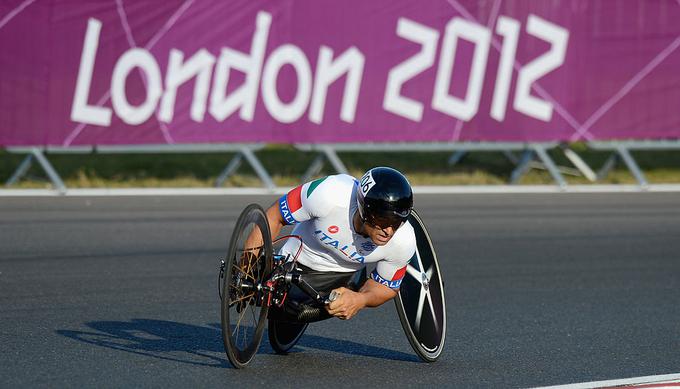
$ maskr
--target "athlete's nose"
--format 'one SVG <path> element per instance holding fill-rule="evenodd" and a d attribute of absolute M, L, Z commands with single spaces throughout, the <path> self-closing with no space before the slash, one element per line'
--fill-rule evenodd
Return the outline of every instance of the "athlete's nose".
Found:
<path fill-rule="evenodd" d="M 394 232 L 394 228 L 390 226 L 382 228 L 383 233 L 387 235 L 388 236 L 392 236 Z"/>

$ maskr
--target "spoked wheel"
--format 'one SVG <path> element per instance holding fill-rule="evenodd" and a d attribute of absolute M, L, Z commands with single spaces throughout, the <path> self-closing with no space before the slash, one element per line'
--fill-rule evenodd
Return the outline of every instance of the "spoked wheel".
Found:
<path fill-rule="evenodd" d="M 267 301 L 268 293 L 263 287 L 272 270 L 272 257 L 273 253 L 271 235 L 265 212 L 258 204 L 250 204 L 240 215 L 231 238 L 230 245 L 220 273 L 221 319 L 223 341 L 228 358 L 235 368 L 243 368 L 250 362 L 258 349 L 262 338 L 268 310 Z M 247 241 L 252 233 L 259 245 L 249 247 Z"/>
<path fill-rule="evenodd" d="M 300 340 L 309 323 L 300 323 L 280 321 L 269 319 L 268 332 L 269 340 L 272 347 L 278 354 L 287 354 L 290 349 Z"/>

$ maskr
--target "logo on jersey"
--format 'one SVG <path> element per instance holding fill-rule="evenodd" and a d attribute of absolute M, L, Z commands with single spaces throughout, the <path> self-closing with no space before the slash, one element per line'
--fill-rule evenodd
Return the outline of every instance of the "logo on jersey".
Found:
<path fill-rule="evenodd" d="M 376 246 L 373 242 L 369 241 L 364 241 L 366 242 L 361 243 L 361 248 L 365 251 L 369 251 L 367 252 L 373 251 L 376 247 Z"/>
<path fill-rule="evenodd" d="M 302 207 L 302 203 L 301 194 L 302 186 L 298 186 L 285 195 L 282 196 L 279 200 L 279 209 L 282 216 L 288 225 L 298 223 L 293 214 L 297 211 Z"/>
<path fill-rule="evenodd" d="M 402 272 L 401 278 L 396 279 L 392 280 L 386 280 L 379 275 L 376 270 L 375 270 L 371 272 L 371 278 L 375 281 L 392 289 L 396 289 L 399 288 L 402 282 L 403 278 L 403 274 Z M 395 274 L 395 278 L 397 278 L 397 274 Z"/>
<path fill-rule="evenodd" d="M 314 233 L 321 243 L 334 248 L 351 260 L 361 263 L 364 263 L 365 259 L 364 257 L 355 251 L 350 249 L 350 245 L 344 245 L 339 242 L 339 240 L 334 239 L 325 233 L 321 230 L 315 230 Z"/>
<path fill-rule="evenodd" d="M 372 170 L 369 170 L 369 171 L 365 173 L 360 182 L 361 192 L 365 196 L 375 184 L 375 181 L 372 176 Z"/>
<path fill-rule="evenodd" d="M 333 226 L 328 227 L 328 232 L 332 234 L 334 234 L 338 232 L 339 231 L 339 227 L 335 225 L 331 225 Z"/>
<path fill-rule="evenodd" d="M 313 191 L 328 177 L 324 177 L 311 182 L 308 186 L 308 188 L 306 193 L 306 197 L 309 198 Z"/>
<path fill-rule="evenodd" d="M 295 224 L 296 222 L 290 211 L 287 200 L 286 199 L 286 195 L 283 195 L 279 200 L 279 209 L 281 214 L 285 221 L 288 225 Z"/>

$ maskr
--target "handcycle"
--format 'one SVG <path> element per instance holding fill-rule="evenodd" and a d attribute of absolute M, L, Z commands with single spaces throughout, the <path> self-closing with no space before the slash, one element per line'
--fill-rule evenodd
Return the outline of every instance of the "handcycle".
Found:
<path fill-rule="evenodd" d="M 296 266 L 297 258 L 302 248 L 301 238 L 294 235 L 285 235 L 272 241 L 271 234 L 264 209 L 256 203 L 245 208 L 237 220 L 230 241 L 226 257 L 221 261 L 218 279 L 218 291 L 221 303 L 221 317 L 222 337 L 228 359 L 235 368 L 244 368 L 251 362 L 259 347 L 264 334 L 265 322 L 268 322 L 268 337 L 273 350 L 280 354 L 285 354 L 297 343 L 310 322 L 321 320 L 328 317 L 323 306 L 337 298 L 333 293 L 327 295 L 317 290 L 305 280 L 305 274 Z M 446 314 L 443 282 L 432 243 L 419 215 L 414 210 L 408 220 L 416 232 L 417 250 L 407 267 L 407 271 L 395 301 L 399 318 L 408 340 L 414 351 L 424 362 L 435 362 L 440 356 L 444 346 L 446 331 Z M 289 304 L 298 304 L 289 293 L 294 285 L 315 304 L 299 304 L 295 315 L 282 317 L 270 312 L 279 312 Z M 273 245 L 285 239 L 297 239 L 301 241 L 300 249 L 293 257 L 276 254 Z M 246 242 L 253 233 L 260 234 L 262 245 L 248 247 Z M 365 279 L 365 270 L 359 275 Z"/>

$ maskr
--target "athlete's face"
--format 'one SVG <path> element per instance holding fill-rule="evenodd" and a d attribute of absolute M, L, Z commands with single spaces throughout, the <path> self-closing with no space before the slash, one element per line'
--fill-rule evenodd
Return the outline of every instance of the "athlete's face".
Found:
<path fill-rule="evenodd" d="M 383 227 L 376 225 L 374 225 L 368 222 L 364 222 L 363 227 L 364 233 L 369 236 L 373 243 L 378 246 L 382 246 L 388 243 L 390 239 L 395 235 L 396 229 L 392 226 Z"/>

